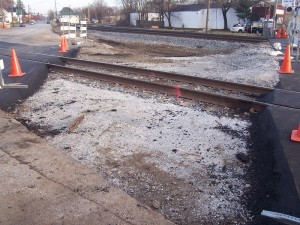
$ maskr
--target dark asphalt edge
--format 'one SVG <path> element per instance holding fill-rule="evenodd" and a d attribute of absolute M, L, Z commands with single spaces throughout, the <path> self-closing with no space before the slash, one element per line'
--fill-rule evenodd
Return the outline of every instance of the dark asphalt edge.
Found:
<path fill-rule="evenodd" d="M 254 216 L 249 225 L 276 225 L 283 224 L 277 222 L 273 219 L 264 217 L 260 215 L 262 210 L 266 210 L 278 212 L 298 217 L 300 217 L 300 202 L 292 174 L 285 156 L 284 149 L 280 141 L 280 134 L 276 127 L 276 123 L 273 118 L 271 111 L 272 109 L 267 108 L 262 111 L 251 116 L 252 125 L 250 129 L 250 140 L 252 141 L 250 144 L 250 154 L 252 162 L 249 170 L 249 174 L 247 178 L 251 181 L 251 190 L 245 194 L 246 198 L 246 204 L 248 208 Z"/>
<path fill-rule="evenodd" d="M 27 70 L 31 70 L 30 74 L 26 74 L 22 77 L 14 78 L 8 78 L 7 76 L 10 72 L 11 68 L 7 66 L 3 72 L 3 77 L 6 83 L 20 83 L 28 85 L 28 89 L 0 89 L 0 110 L 10 112 L 15 110 L 16 106 L 24 101 L 29 97 L 36 93 L 44 83 L 48 76 L 49 70 L 47 64 L 34 62 L 29 60 L 21 60 L 27 63 L 22 63 L 24 66 L 24 68 L 21 68 L 24 73 Z M 64 56 L 72 58 L 77 57 L 78 51 L 77 47 L 76 49 L 72 49 L 67 53 L 64 54 Z M 62 65 L 65 63 L 58 57 L 49 57 L 48 60 L 51 63 Z"/>

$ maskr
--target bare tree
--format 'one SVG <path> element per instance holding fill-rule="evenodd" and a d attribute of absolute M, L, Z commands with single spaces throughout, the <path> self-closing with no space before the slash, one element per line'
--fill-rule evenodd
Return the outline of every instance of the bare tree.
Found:
<path fill-rule="evenodd" d="M 122 12 L 123 10 L 123 14 L 125 17 L 125 21 L 127 21 L 129 25 L 130 23 L 130 13 L 134 12 L 136 8 L 136 0 L 119 0 L 119 1 L 121 4 L 123 9 Z"/>
<path fill-rule="evenodd" d="M 171 17 L 174 10 L 178 5 L 184 4 L 188 2 L 188 0 L 153 0 L 153 2 L 161 16 L 162 17 L 166 17 L 168 21 L 169 27 L 171 28 L 172 26 L 171 21 Z"/>
<path fill-rule="evenodd" d="M 114 15 L 114 8 L 107 6 L 107 5 L 106 1 L 102 0 L 95 0 L 91 5 L 80 8 L 77 8 L 73 10 L 83 15 L 88 16 L 90 13 L 90 15 L 92 18 L 92 19 L 100 21 L 105 19 L 108 20 L 110 16 Z"/>
<path fill-rule="evenodd" d="M 47 14 L 49 19 L 53 20 L 54 18 L 55 20 L 55 11 L 53 10 L 48 10 L 48 13 Z"/>
<path fill-rule="evenodd" d="M 104 0 L 94 0 L 94 1 L 90 8 L 90 14 L 93 16 L 91 17 L 97 20 L 100 21 L 105 18 L 108 14 L 108 8 L 109 8 Z"/>
<path fill-rule="evenodd" d="M 135 7 L 136 5 L 136 9 L 139 15 L 139 20 L 143 20 L 147 21 L 148 19 L 148 13 L 151 11 L 149 11 L 151 7 L 150 1 L 148 0 L 136 0 Z"/>
<path fill-rule="evenodd" d="M 215 4 L 220 7 L 221 7 L 223 17 L 224 21 L 224 29 L 226 30 L 228 29 L 227 18 L 227 13 L 230 8 L 235 8 L 238 3 L 239 0 L 214 0 Z"/>
<path fill-rule="evenodd" d="M 224 29 L 228 29 L 227 20 L 227 12 L 228 12 L 230 8 L 235 8 L 238 4 L 239 0 L 211 0 L 211 4 L 215 6 L 215 7 L 219 7 L 221 8 L 224 21 Z M 194 2 L 197 4 L 204 4 L 208 5 L 208 0 L 195 0 Z"/>

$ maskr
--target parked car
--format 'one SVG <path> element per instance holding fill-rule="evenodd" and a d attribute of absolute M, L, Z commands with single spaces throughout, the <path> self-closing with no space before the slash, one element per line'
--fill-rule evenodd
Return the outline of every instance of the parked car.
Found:
<path fill-rule="evenodd" d="M 24 24 L 23 22 L 19 24 L 19 27 L 25 27 L 25 22 Z"/>
<path fill-rule="evenodd" d="M 230 31 L 233 32 L 235 32 L 240 33 L 245 32 L 245 25 L 238 24 L 234 24 L 236 25 L 233 25 L 233 27 L 231 27 Z"/>
<path fill-rule="evenodd" d="M 248 31 L 248 33 L 262 34 L 263 32 L 263 28 L 261 27 L 249 27 L 247 31 Z"/>
<path fill-rule="evenodd" d="M 250 24 L 247 24 L 246 28 L 246 32 L 250 33 L 261 34 L 263 33 L 263 29 L 262 24 L 255 21 L 252 22 L 248 23 Z"/>
<path fill-rule="evenodd" d="M 29 24 L 32 25 L 36 24 L 35 23 L 35 20 L 30 20 Z"/>
<path fill-rule="evenodd" d="M 273 19 L 269 19 L 269 20 L 252 21 L 247 24 L 246 29 L 247 32 L 250 33 L 263 34 L 263 28 L 264 30 L 263 26 L 264 27 L 268 29 L 272 28 L 274 26 L 273 21 Z"/>

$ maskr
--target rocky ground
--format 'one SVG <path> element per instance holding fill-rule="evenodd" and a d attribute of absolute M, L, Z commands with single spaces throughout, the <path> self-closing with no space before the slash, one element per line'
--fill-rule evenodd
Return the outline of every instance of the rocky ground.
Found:
<path fill-rule="evenodd" d="M 127 193 L 161 213 L 166 217 L 179 224 L 245 224 L 250 223 L 253 215 L 247 205 L 248 197 L 253 181 L 248 179 L 247 173 L 251 163 L 249 132 L 250 122 L 249 117 L 252 112 L 240 112 L 221 107 L 194 102 L 182 99 L 175 99 L 153 93 L 105 83 L 74 76 L 52 73 L 41 90 L 21 105 L 15 112 L 16 117 L 37 133 L 75 159 L 96 170 L 113 184 L 125 190 Z M 124 40 L 126 36 L 106 34 L 92 36 L 81 48 L 79 58 L 130 65 L 151 67 L 151 68 L 185 73 L 270 86 L 274 86 L 278 80 L 278 75 L 274 72 L 277 65 L 275 56 L 270 56 L 273 50 L 266 45 L 257 46 L 234 43 L 192 40 L 159 40 L 156 36 L 154 44 L 151 37 L 140 37 L 144 42 L 137 42 L 136 35 Z M 257 65 L 249 73 L 249 64 L 244 62 L 250 62 Z"/>
<path fill-rule="evenodd" d="M 279 79 L 278 72 L 279 66 L 278 61 L 278 57 L 282 57 L 282 53 L 272 49 L 268 43 L 253 44 L 206 40 L 169 37 L 160 37 L 149 35 L 123 34 L 118 33 L 98 32 L 90 36 L 90 41 L 86 42 L 79 57 L 83 59 L 97 60 L 105 62 L 129 65 L 163 71 L 173 72 L 228 81 L 236 82 L 261 86 L 273 87 L 278 83 Z"/>

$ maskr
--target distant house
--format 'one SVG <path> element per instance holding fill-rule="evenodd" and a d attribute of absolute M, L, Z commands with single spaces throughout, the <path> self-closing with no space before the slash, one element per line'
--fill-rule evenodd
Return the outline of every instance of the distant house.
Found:
<path fill-rule="evenodd" d="M 2 9 L 0 7 L 0 22 L 11 23 L 12 21 L 12 16 L 11 12 L 6 11 L 8 10 Z"/>
<path fill-rule="evenodd" d="M 252 20 L 267 19 L 273 18 L 274 10 L 275 6 L 274 5 L 269 3 L 265 1 L 261 1 L 251 7 L 252 15 Z"/>
<path fill-rule="evenodd" d="M 185 28 L 206 29 L 207 4 L 193 4 L 191 5 L 180 5 L 173 9 L 171 13 L 171 26 L 179 28 Z M 224 21 L 222 11 L 222 9 L 212 4 L 210 8 L 209 14 L 209 18 L 208 29 L 224 29 Z M 236 11 L 232 8 L 227 11 L 227 22 L 228 28 L 232 27 L 235 24 L 239 22 L 239 18 L 236 15 Z M 130 17 L 131 19 L 131 25 L 136 25 L 136 21 L 138 17 L 138 13 L 131 13 Z M 164 26 L 167 27 L 170 25 L 165 15 L 164 17 Z M 151 18 L 155 17 L 159 17 L 159 14 L 155 14 L 151 13 Z"/>
<path fill-rule="evenodd" d="M 77 23 L 78 25 L 80 17 L 78 13 L 73 11 L 72 9 L 68 7 L 64 7 L 59 13 L 59 18 L 60 22 L 64 22 Z"/>

